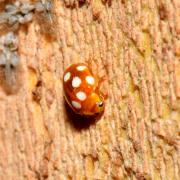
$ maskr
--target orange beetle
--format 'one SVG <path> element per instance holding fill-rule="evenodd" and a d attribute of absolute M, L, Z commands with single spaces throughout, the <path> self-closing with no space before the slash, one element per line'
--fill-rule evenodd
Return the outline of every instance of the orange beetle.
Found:
<path fill-rule="evenodd" d="M 82 63 L 77 63 L 79 64 L 74 64 L 67 68 L 67 69 L 64 73 L 63 80 L 64 94 L 66 102 L 67 102 L 74 112 L 81 115 L 90 116 L 101 114 L 104 110 L 104 97 L 102 93 L 101 93 L 99 89 L 100 81 L 99 82 L 97 77 L 96 79 L 95 77 L 86 64 Z"/>

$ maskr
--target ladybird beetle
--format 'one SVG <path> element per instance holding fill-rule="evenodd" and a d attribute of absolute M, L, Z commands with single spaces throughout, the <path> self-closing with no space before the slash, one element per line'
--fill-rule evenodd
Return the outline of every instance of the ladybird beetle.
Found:
<path fill-rule="evenodd" d="M 68 104 L 72 109 L 74 112 L 80 115 L 91 116 L 101 114 L 104 110 L 104 97 L 102 93 L 101 93 L 99 89 L 100 81 L 93 74 L 86 64 L 82 63 L 77 63 L 79 64 L 73 64 L 69 67 L 67 69 L 64 73 L 63 80 L 64 95 L 65 99 Z"/>

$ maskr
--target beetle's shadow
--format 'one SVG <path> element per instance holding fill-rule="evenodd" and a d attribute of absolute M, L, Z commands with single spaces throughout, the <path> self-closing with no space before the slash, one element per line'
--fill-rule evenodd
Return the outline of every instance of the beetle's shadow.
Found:
<path fill-rule="evenodd" d="M 84 116 L 74 113 L 74 112 L 70 107 L 64 99 L 64 101 L 65 111 L 68 119 L 72 125 L 75 129 L 80 130 L 90 128 L 88 127 L 94 124 L 101 118 L 103 113 L 102 113 L 98 115 L 88 116 Z"/>

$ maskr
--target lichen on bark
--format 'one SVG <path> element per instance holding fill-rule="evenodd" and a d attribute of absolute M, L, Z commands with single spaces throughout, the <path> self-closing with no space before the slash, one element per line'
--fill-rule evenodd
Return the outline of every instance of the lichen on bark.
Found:
<path fill-rule="evenodd" d="M 121 0 L 103 1 L 99 0 L 91 1 L 82 1 L 66 0 L 62 1 L 54 0 L 53 12 L 54 24 L 49 23 L 45 27 L 53 30 L 56 37 L 50 40 L 46 37 L 46 33 L 42 33 L 43 27 L 36 19 L 29 23 L 26 29 L 22 28 L 18 29 L 19 52 L 22 68 L 19 81 L 22 82 L 18 91 L 14 94 L 6 94 L 0 85 L 0 143 L 0 168 L 4 170 L 0 173 L 0 179 L 135 179 L 178 179 L 180 175 L 180 83 L 180 17 L 179 10 L 180 4 L 178 0 L 150 1 L 129 1 Z M 85 128 L 76 128 L 75 124 L 68 117 L 64 104 L 62 85 L 62 75 L 67 66 L 73 63 L 82 62 L 87 62 L 91 58 L 91 64 L 94 72 L 108 77 L 102 87 L 108 91 L 108 97 L 104 114 L 99 121 Z"/>

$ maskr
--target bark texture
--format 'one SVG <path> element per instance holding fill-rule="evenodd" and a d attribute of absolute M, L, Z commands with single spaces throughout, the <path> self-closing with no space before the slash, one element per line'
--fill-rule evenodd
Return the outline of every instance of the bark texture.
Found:
<path fill-rule="evenodd" d="M 16 74 L 22 78 L 17 78 L 18 91 L 7 95 L 5 88 L 0 87 L 0 179 L 19 179 L 55 179 L 59 180 L 72 179 L 100 179 L 179 179 L 180 175 L 180 0 L 146 0 L 142 1 L 118 0 L 106 1 L 96 0 L 90 1 L 54 0 L 53 23 L 41 20 L 37 18 L 25 28 L 20 28 L 18 32 L 19 42 L 19 51 L 21 62 L 21 67 Z M 63 70 L 69 65 L 78 62 L 92 62 L 93 72 L 109 77 L 102 87 L 109 92 L 105 112 L 99 121 L 85 128 L 78 128 L 69 118 L 64 105 L 62 83 Z M 54 38 L 49 40 L 43 32 L 52 34 Z"/>

